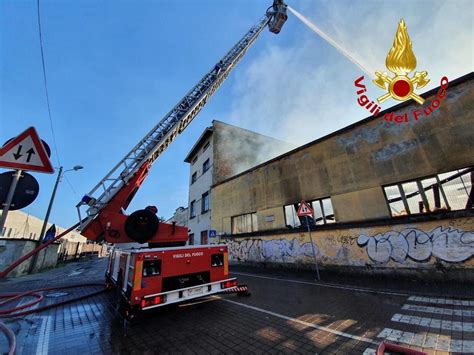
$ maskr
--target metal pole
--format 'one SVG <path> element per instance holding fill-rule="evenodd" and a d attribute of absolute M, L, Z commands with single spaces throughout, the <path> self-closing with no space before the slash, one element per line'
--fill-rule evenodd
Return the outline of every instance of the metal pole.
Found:
<path fill-rule="evenodd" d="M 7 198 L 4 204 L 2 214 L 0 218 L 0 236 L 3 236 L 3 231 L 6 220 L 14 195 L 19 179 L 20 181 L 22 170 L 16 170 L 16 172 L 13 177 L 7 197 Z"/>
<path fill-rule="evenodd" d="M 314 245 L 311 234 L 311 230 L 308 218 L 308 216 L 305 216 L 310 240 L 311 243 L 313 256 L 316 270 L 317 275 L 317 279 L 320 280 L 320 276 L 318 263 L 316 258 L 316 254 L 315 250 Z"/>
<path fill-rule="evenodd" d="M 39 243 L 41 243 L 44 237 L 44 236 L 49 218 L 52 207 L 54 201 L 58 186 L 62 176 L 63 169 L 62 165 L 59 169 L 58 175 L 53 190 L 49 203 L 45 218 L 42 227 L 39 238 Z"/>
<path fill-rule="evenodd" d="M 63 169 L 62 165 L 59 169 L 58 175 L 55 183 L 48 207 L 42 227 L 39 238 L 38 243 L 40 246 L 43 240 L 50 214 L 56 193 L 59 183 L 60 182 L 63 170 Z M 31 263 L 29 269 L 29 273 L 31 273 L 32 272 L 37 261 L 37 255 L 39 254 L 35 254 L 32 258 Z"/>

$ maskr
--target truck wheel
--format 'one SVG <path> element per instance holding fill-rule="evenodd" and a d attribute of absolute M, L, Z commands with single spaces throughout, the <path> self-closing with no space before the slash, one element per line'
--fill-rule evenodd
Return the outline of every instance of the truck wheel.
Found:
<path fill-rule="evenodd" d="M 144 243 L 154 236 L 158 230 L 159 224 L 159 220 L 157 216 L 152 212 L 146 209 L 133 212 L 126 220 L 125 225 L 125 231 L 130 238 L 140 243 Z"/>

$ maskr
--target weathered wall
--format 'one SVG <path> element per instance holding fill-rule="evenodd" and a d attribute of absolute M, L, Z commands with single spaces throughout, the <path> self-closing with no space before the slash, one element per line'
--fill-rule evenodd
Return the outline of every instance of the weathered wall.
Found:
<path fill-rule="evenodd" d="M 0 269 L 2 270 L 24 255 L 28 253 L 37 247 L 37 241 L 34 241 L 22 239 L 9 239 L 2 238 L 6 245 L 0 247 Z M 37 262 L 33 270 L 35 272 L 48 268 L 55 267 L 58 259 L 58 251 L 59 243 L 53 243 L 38 253 Z M 31 258 L 21 264 L 8 275 L 8 277 L 14 277 L 27 274 L 32 260 Z"/>
<path fill-rule="evenodd" d="M 212 227 L 219 232 L 230 233 L 230 224 L 224 221 L 232 216 L 275 208 L 281 208 L 285 205 L 298 202 L 302 199 L 311 200 L 331 196 L 337 222 L 390 216 L 387 206 L 382 206 L 382 186 L 398 182 L 436 174 L 474 165 L 474 82 L 472 78 L 448 87 L 446 97 L 439 108 L 429 116 L 405 123 L 386 122 L 380 117 L 368 119 L 355 124 L 222 183 L 213 188 L 212 201 Z M 400 115 L 421 108 L 417 103 L 400 106 L 394 113 Z M 364 190 L 368 193 L 357 195 L 355 210 L 347 204 L 348 199 L 343 195 Z M 435 92 L 427 97 L 426 107 L 434 98 Z M 371 204 L 371 208 L 360 210 L 360 206 L 366 206 Z M 277 227 L 284 228 L 284 222 Z"/>
<path fill-rule="evenodd" d="M 470 280 L 474 281 L 474 217 L 465 217 L 456 219 L 364 228 L 351 228 L 320 231 L 313 231 L 312 236 L 319 264 L 325 269 L 362 273 L 408 274 L 432 278 L 442 278 L 447 270 L 451 279 Z M 312 268 L 314 264 L 311 244 L 308 233 L 293 233 L 289 234 L 246 238 L 227 237 L 220 241 L 228 243 L 230 259 L 232 262 L 264 265 L 269 264 L 283 265 L 289 267 Z"/>

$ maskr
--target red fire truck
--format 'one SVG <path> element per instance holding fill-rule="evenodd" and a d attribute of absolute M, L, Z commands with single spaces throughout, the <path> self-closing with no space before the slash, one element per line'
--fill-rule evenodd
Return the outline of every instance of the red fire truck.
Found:
<path fill-rule="evenodd" d="M 121 303 L 129 314 L 136 310 L 144 310 L 237 288 L 237 280 L 228 276 L 228 254 L 226 245 L 185 246 L 188 239 L 188 228 L 159 221 L 156 207 L 150 206 L 127 215 L 125 210 L 148 175 L 149 170 L 158 157 L 189 124 L 220 86 L 267 25 L 272 33 L 279 33 L 287 17 L 286 6 L 282 0 L 274 0 L 273 6 L 269 7 L 264 17 L 245 34 L 216 65 L 206 73 L 203 77 L 127 155 L 113 167 L 111 171 L 77 204 L 81 234 L 90 240 L 114 244 L 127 243 L 138 243 L 144 247 L 127 249 L 116 249 L 112 252 L 106 274 L 107 282 L 119 290 Z"/>
<path fill-rule="evenodd" d="M 217 293 L 237 287 L 237 279 L 229 277 L 227 250 L 226 245 L 204 246 L 194 246 L 163 248 L 147 248 L 120 250 L 114 250 L 110 256 L 106 276 L 107 281 L 118 288 L 122 297 L 121 303 L 125 308 L 125 312 L 130 315 L 138 311 L 150 309 Z M 246 291 L 241 287 L 242 292 Z"/>

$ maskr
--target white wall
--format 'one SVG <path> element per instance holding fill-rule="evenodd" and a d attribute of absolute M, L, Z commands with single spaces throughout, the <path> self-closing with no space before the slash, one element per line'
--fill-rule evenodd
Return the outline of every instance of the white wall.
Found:
<path fill-rule="evenodd" d="M 203 148 L 207 142 L 205 142 L 197 153 L 198 158 L 194 164 L 190 163 L 189 185 L 190 183 L 188 206 L 188 211 L 189 217 L 191 212 L 191 203 L 194 199 L 196 202 L 196 217 L 189 219 L 188 226 L 190 233 L 194 233 L 194 244 L 201 244 L 201 231 L 208 231 L 211 227 L 211 210 L 201 215 L 201 204 L 202 194 L 208 191 L 210 192 L 210 188 L 212 184 L 213 148 L 212 135 L 209 139 L 210 144 L 203 153 Z M 210 167 L 203 175 L 203 163 L 209 158 L 210 162 Z M 191 179 L 194 172 L 197 172 L 197 180 L 191 185 Z M 192 156 L 191 159 L 191 163 L 196 156 Z M 209 198 L 209 207 L 210 205 L 210 196 Z"/>

